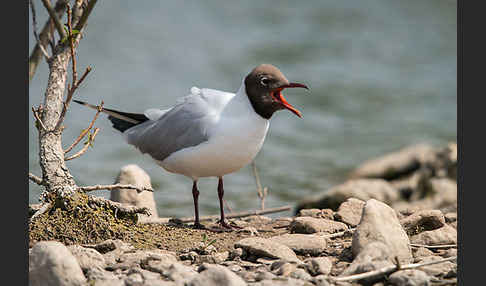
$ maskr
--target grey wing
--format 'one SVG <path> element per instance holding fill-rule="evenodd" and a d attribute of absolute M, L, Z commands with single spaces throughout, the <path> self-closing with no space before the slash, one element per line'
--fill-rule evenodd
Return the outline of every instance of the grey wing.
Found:
<path fill-rule="evenodd" d="M 143 153 L 147 153 L 156 160 L 162 161 L 171 154 L 185 148 L 198 145 L 208 140 L 208 129 L 214 123 L 214 118 L 209 111 L 209 108 L 206 101 L 199 96 L 191 96 L 186 98 L 184 102 L 178 104 L 166 112 L 156 120 L 150 120 L 129 129 L 124 132 L 125 137 L 128 143 L 135 146 Z"/>

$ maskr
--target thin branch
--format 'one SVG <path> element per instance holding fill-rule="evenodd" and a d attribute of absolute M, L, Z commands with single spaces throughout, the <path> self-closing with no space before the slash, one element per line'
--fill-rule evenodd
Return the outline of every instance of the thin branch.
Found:
<path fill-rule="evenodd" d="M 93 9 L 95 4 L 96 4 L 97 0 L 90 0 L 87 6 L 85 10 L 84 8 L 83 14 L 82 14 L 80 19 L 75 28 L 76 30 L 81 31 L 84 27 L 90 14 Z"/>
<path fill-rule="evenodd" d="M 41 50 L 40 45 L 45 46 L 50 45 L 53 53 L 54 53 L 54 44 L 53 40 L 54 36 L 54 25 L 52 19 L 48 18 L 39 35 L 40 43 L 36 43 L 36 44 L 29 58 L 29 82 L 35 74 L 37 68 L 43 57 L 43 53 Z M 62 16 L 66 7 L 66 0 L 58 0 L 56 3 L 54 10 L 55 10 L 58 17 Z"/>
<path fill-rule="evenodd" d="M 32 0 L 29 0 L 30 6 L 31 6 L 32 20 L 33 30 L 34 36 L 36 40 L 38 46 L 45 57 L 47 62 L 50 58 L 50 57 L 45 48 L 41 42 L 39 36 L 37 32 L 37 25 L 35 8 L 34 4 Z"/>
<path fill-rule="evenodd" d="M 68 161 L 74 159 L 84 154 L 91 145 L 100 129 L 98 128 L 96 128 L 93 133 L 93 134 L 89 136 L 88 140 L 83 148 L 75 154 L 69 157 L 65 157 L 65 159 L 63 160 Z"/>
<path fill-rule="evenodd" d="M 47 130 L 43 122 L 40 118 L 39 114 L 38 113 L 39 110 L 36 110 L 33 106 L 32 108 L 33 114 L 36 120 L 36 121 L 45 132 Z M 38 108 L 41 109 L 41 107 Z"/>
<path fill-rule="evenodd" d="M 259 198 L 260 198 L 261 204 L 261 209 L 263 210 L 265 205 L 264 202 L 266 197 L 268 193 L 268 188 L 266 187 L 262 189 L 262 187 L 260 181 L 259 174 L 258 174 L 255 161 L 253 160 L 251 164 L 252 166 L 252 171 L 254 176 L 257 189 L 257 193 Z"/>
<path fill-rule="evenodd" d="M 232 209 L 231 208 L 224 198 L 223 197 L 223 202 L 225 206 L 229 212 L 229 213 L 233 213 Z"/>
<path fill-rule="evenodd" d="M 77 138 L 64 152 L 65 153 L 67 153 L 73 149 L 85 136 L 91 129 L 93 126 L 98 116 L 103 109 L 104 102 L 102 101 L 100 105 L 99 107 L 98 105 L 98 110 L 93 119 L 90 123 L 88 127 L 89 128 L 84 129 Z"/>
<path fill-rule="evenodd" d="M 116 212 L 118 214 L 144 214 L 149 216 L 151 215 L 150 210 L 146 207 L 142 207 L 128 206 L 121 204 L 123 203 L 116 202 L 102 198 L 103 197 L 97 197 L 89 196 L 88 200 L 88 204 L 94 204 L 98 206 L 106 207 L 110 208 Z"/>
<path fill-rule="evenodd" d="M 72 86 L 68 86 L 68 93 L 66 101 L 64 102 L 60 117 L 58 122 L 55 128 L 58 131 L 61 125 L 64 120 L 67 110 L 74 94 L 74 93 L 83 80 L 84 80 L 90 71 L 92 70 L 91 67 L 87 67 L 85 72 L 81 78 L 76 84 L 74 81 Z"/>
<path fill-rule="evenodd" d="M 456 244 L 442 245 L 430 245 L 414 244 L 410 244 L 410 246 L 415 247 L 420 247 L 432 249 L 436 249 L 451 248 L 457 248 L 457 246 Z"/>
<path fill-rule="evenodd" d="M 138 191 L 139 192 L 146 191 L 153 192 L 153 189 L 146 187 L 138 187 L 133 185 L 121 184 L 115 184 L 111 185 L 98 185 L 92 186 L 78 187 L 78 190 L 85 192 L 88 192 L 98 190 L 108 190 L 127 189 L 133 189 Z"/>
<path fill-rule="evenodd" d="M 404 270 L 418 268 L 424 266 L 430 265 L 437 264 L 449 261 L 457 260 L 457 256 L 451 257 L 439 260 L 420 263 L 414 263 L 400 266 L 396 265 L 389 266 L 379 269 L 368 272 L 347 276 L 339 277 L 327 277 L 332 282 L 355 281 L 367 278 L 378 278 L 384 275 L 400 270 Z"/>
<path fill-rule="evenodd" d="M 77 67 L 75 53 L 74 45 L 74 41 L 72 31 L 72 12 L 71 8 L 69 4 L 67 4 L 67 12 L 68 18 L 67 16 L 68 24 L 68 34 L 69 32 L 68 38 L 70 46 L 72 63 L 72 77 L 73 89 L 77 81 Z"/>
<path fill-rule="evenodd" d="M 29 222 L 32 223 L 35 218 L 40 215 L 44 213 L 50 209 L 51 205 L 51 203 L 47 203 L 43 205 L 42 206 L 42 207 L 35 212 L 30 218 Z"/>
<path fill-rule="evenodd" d="M 33 174 L 29 172 L 29 179 L 35 183 L 39 185 L 44 185 L 44 180 L 43 182 L 42 178 L 38 177 Z"/>
<path fill-rule="evenodd" d="M 51 5 L 50 0 L 42 0 L 43 3 L 49 14 L 51 19 L 52 19 L 59 34 L 61 38 L 61 39 L 66 37 L 66 35 L 63 26 L 60 21 L 55 11 Z"/>
<path fill-rule="evenodd" d="M 291 210 L 292 206 L 282 206 L 284 207 L 271 208 L 264 210 L 257 210 L 241 212 L 230 214 L 227 215 L 226 218 L 238 218 L 250 216 L 255 215 L 260 215 L 281 212 Z M 178 223 L 185 223 L 192 222 L 194 221 L 194 217 L 186 217 L 182 218 L 173 218 L 169 221 L 171 222 Z M 200 217 L 200 221 L 207 221 L 214 220 L 219 218 L 219 215 L 209 215 L 211 216 L 206 216 Z"/>

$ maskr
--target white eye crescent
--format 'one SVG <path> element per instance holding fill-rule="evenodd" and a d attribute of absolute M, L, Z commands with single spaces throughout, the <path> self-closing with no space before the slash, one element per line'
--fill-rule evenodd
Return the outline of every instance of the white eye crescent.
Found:
<path fill-rule="evenodd" d="M 263 86 L 267 86 L 270 81 L 267 77 L 262 77 L 260 81 Z"/>

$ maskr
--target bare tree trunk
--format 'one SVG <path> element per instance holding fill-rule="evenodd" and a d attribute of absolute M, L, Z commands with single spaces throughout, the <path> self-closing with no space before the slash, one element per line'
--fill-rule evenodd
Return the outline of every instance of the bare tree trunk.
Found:
<path fill-rule="evenodd" d="M 66 87 L 67 69 L 70 58 L 70 51 L 66 46 L 58 45 L 55 53 L 52 57 L 49 63 L 49 77 L 43 105 L 40 116 L 46 130 L 39 128 L 39 150 L 40 164 L 47 192 L 58 191 L 62 196 L 69 194 L 76 188 L 76 184 L 65 163 L 62 145 L 62 128 L 56 128 L 59 121 L 63 107 L 63 99 Z"/>

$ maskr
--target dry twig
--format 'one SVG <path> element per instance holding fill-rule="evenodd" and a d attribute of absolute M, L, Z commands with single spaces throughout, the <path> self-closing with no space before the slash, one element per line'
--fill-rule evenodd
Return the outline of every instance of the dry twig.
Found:
<path fill-rule="evenodd" d="M 251 164 L 252 166 L 252 170 L 255 180 L 257 189 L 257 193 L 259 198 L 261 202 L 261 210 L 264 210 L 265 204 L 264 202 L 266 197 L 268 193 L 268 188 L 266 187 L 262 189 L 259 176 L 256 168 L 256 164 L 254 160 L 253 160 Z"/>
<path fill-rule="evenodd" d="M 395 265 L 384 267 L 380 269 L 375 270 L 363 273 L 340 277 L 335 277 L 329 276 L 328 279 L 332 282 L 355 281 L 367 278 L 378 278 L 384 275 L 392 273 L 399 270 L 404 270 L 418 268 L 424 266 L 436 264 L 445 262 L 450 261 L 457 260 L 457 256 L 452 257 L 441 259 L 442 260 L 431 261 L 420 263 L 415 263 L 403 265 Z"/>
<path fill-rule="evenodd" d="M 264 210 L 257 210 L 241 212 L 230 214 L 227 215 L 226 218 L 238 218 L 250 216 L 255 215 L 260 215 L 281 212 L 291 210 L 292 206 L 284 206 L 282 207 L 272 208 Z M 194 217 L 186 217 L 182 218 L 173 218 L 169 221 L 171 222 L 178 223 L 185 223 L 192 222 L 194 221 Z M 199 221 L 208 221 L 212 220 L 219 219 L 219 215 L 212 215 L 208 216 L 204 216 L 200 217 Z"/>
<path fill-rule="evenodd" d="M 40 105 L 39 108 L 36 110 L 33 106 L 32 108 L 33 114 L 36 120 L 36 121 L 45 132 L 47 130 L 43 122 L 40 118 L 39 113 L 38 115 L 39 110 L 43 109 L 42 108 Z"/>
<path fill-rule="evenodd" d="M 56 13 L 51 4 L 49 0 L 42 0 L 43 3 L 50 16 L 50 17 L 53 21 L 56 28 L 61 38 L 64 38 L 66 35 L 62 25 L 59 18 Z"/>
<path fill-rule="evenodd" d="M 100 105 L 98 106 L 98 110 L 93 119 L 90 123 L 88 127 L 89 128 L 84 129 L 77 138 L 64 152 L 65 153 L 67 153 L 73 149 L 85 136 L 91 129 L 93 126 L 98 116 L 103 109 L 104 102 L 102 101 Z"/>
<path fill-rule="evenodd" d="M 39 177 L 38 177 L 33 174 L 29 172 L 29 179 L 35 183 L 39 185 L 43 185 L 44 184 L 43 180 Z"/>
<path fill-rule="evenodd" d="M 88 141 L 86 142 L 84 147 L 79 151 L 75 154 L 69 157 L 65 157 L 65 159 L 63 160 L 68 161 L 74 159 L 80 156 L 85 153 L 90 146 L 92 146 L 92 142 L 93 142 L 96 136 L 100 129 L 99 128 L 95 128 L 94 132 L 88 137 Z"/>
<path fill-rule="evenodd" d="M 106 207 L 110 208 L 116 212 L 116 213 L 123 214 L 144 214 L 148 216 L 151 214 L 149 209 L 145 207 L 139 207 L 123 205 L 122 203 L 112 201 L 99 197 L 97 197 L 89 196 L 88 200 L 88 204 L 94 204 L 98 206 Z"/>
<path fill-rule="evenodd" d="M 32 20 L 33 30 L 34 36 L 36 40 L 38 46 L 41 51 L 45 57 L 47 62 L 50 58 L 50 57 L 46 50 L 44 46 L 41 42 L 39 36 L 37 32 L 37 28 L 36 15 L 35 8 L 34 4 L 32 0 L 29 0 L 30 6 L 31 6 Z"/>
<path fill-rule="evenodd" d="M 44 213 L 49 210 L 50 206 L 51 208 L 51 203 L 47 203 L 43 205 L 42 205 L 31 217 L 29 221 L 31 224 L 34 219 L 35 218 L 40 215 Z"/>
<path fill-rule="evenodd" d="M 436 249 L 451 248 L 457 248 L 457 246 L 456 244 L 442 245 L 431 245 L 413 244 L 411 242 L 410 246 L 415 247 L 420 247 L 432 249 Z"/>
<path fill-rule="evenodd" d="M 133 189 L 138 191 L 139 192 L 146 191 L 153 192 L 153 189 L 145 187 L 138 187 L 133 185 L 121 184 L 115 184 L 111 185 L 98 185 L 92 186 L 78 187 L 78 190 L 85 192 L 88 192 L 98 190 L 107 190 L 126 189 Z"/>

